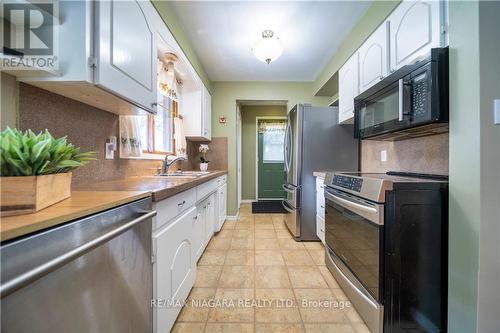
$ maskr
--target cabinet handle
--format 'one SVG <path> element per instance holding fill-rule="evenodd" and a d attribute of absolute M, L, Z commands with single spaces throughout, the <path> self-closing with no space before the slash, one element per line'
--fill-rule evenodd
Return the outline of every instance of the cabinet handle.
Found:
<path fill-rule="evenodd" d="M 320 185 L 320 188 L 323 189 L 326 187 L 324 185 Z"/>
<path fill-rule="evenodd" d="M 198 219 L 198 216 L 194 216 L 193 219 L 196 220 Z"/>
<path fill-rule="evenodd" d="M 384 79 L 384 76 L 382 75 L 380 75 L 379 79 L 382 80 Z"/>
<path fill-rule="evenodd" d="M 178 203 L 178 206 L 183 206 L 186 202 L 184 199 L 182 202 Z"/>
<path fill-rule="evenodd" d="M 324 209 L 326 207 L 324 205 L 320 205 L 320 207 Z"/>

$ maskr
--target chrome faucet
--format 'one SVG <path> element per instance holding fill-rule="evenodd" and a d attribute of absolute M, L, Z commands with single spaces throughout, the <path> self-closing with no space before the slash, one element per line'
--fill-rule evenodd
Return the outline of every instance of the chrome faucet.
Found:
<path fill-rule="evenodd" d="M 173 156 L 171 155 L 166 155 L 164 161 L 163 161 L 161 173 L 164 174 L 168 174 L 169 169 L 175 162 L 180 161 L 187 161 L 187 158 L 186 158 L 182 156 L 177 157 L 170 161 L 168 159 L 169 156 Z"/>

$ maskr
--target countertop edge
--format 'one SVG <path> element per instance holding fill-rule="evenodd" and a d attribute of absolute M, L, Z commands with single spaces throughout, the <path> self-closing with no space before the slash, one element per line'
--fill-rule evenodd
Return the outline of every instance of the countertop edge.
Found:
<path fill-rule="evenodd" d="M 33 217 L 39 214 L 46 214 L 48 209 L 57 209 L 66 202 L 71 199 L 71 197 L 67 199 L 46 208 L 37 213 L 6 217 L 1 217 L 0 230 L 0 241 L 2 242 L 26 235 L 65 223 L 94 214 L 110 209 L 138 200 L 150 197 L 151 193 L 147 191 L 112 191 L 113 192 L 127 192 L 131 194 L 116 200 L 102 202 L 94 206 L 84 207 L 74 211 L 71 211 L 66 214 L 57 215 L 40 221 L 35 221 L 30 224 L 19 226 L 9 230 L 3 230 L 2 225 L 20 217 L 27 218 Z M 81 193 L 94 193 L 95 195 L 104 192 L 108 195 L 112 192 L 98 191 L 73 191 L 72 194 Z"/>

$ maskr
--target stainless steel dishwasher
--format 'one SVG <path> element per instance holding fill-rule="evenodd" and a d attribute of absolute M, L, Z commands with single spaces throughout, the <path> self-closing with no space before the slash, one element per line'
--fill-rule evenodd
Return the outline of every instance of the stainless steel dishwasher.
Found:
<path fill-rule="evenodd" d="M 152 265 L 151 261 L 152 247 L 152 217 L 157 213 L 151 210 L 151 198 L 140 200 L 6 243 L 1 245 L 1 332 L 152 332 Z"/>

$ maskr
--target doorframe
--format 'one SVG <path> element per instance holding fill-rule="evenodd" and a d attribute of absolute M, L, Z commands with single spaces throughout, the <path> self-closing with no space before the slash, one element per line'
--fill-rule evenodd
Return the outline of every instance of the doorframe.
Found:
<path fill-rule="evenodd" d="M 289 118 L 286 116 L 261 116 L 256 118 L 255 140 L 256 145 L 255 156 L 255 200 L 257 201 L 259 200 L 258 193 L 259 168 L 259 164 L 258 147 L 259 149 L 258 140 L 258 126 L 259 120 L 286 120 Z M 271 198 L 267 199 L 265 198 L 261 198 L 261 200 L 280 200 L 282 199 Z"/>
<path fill-rule="evenodd" d="M 237 168 L 238 196 L 237 198 L 238 202 L 238 214 L 241 207 L 242 199 L 242 169 L 241 171 L 242 163 L 242 116 L 240 106 L 237 102 L 236 108 L 237 114 L 237 151 Z"/>

